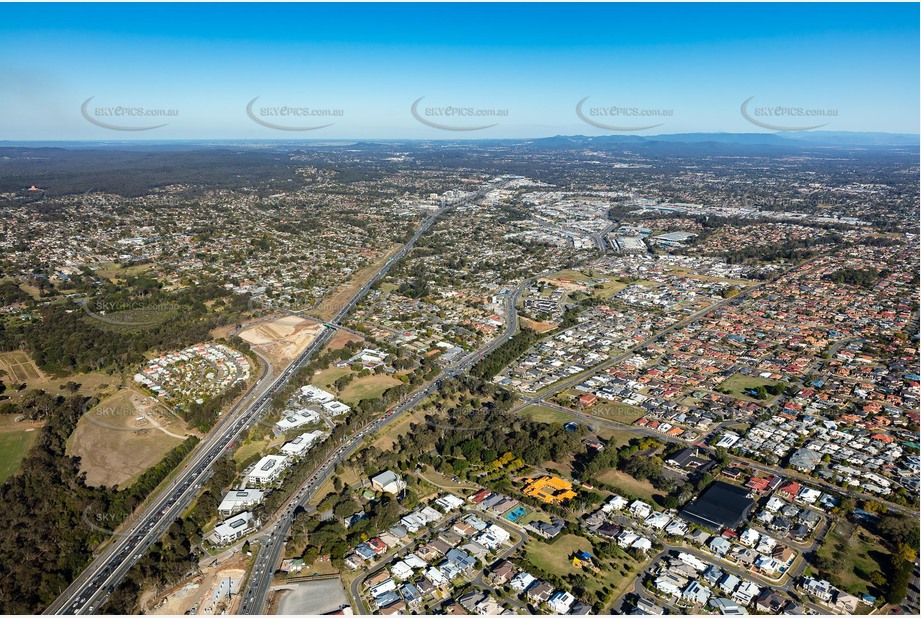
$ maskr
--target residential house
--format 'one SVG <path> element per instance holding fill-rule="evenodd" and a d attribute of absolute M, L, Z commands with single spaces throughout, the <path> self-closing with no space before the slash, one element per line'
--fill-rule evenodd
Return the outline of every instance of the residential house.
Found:
<path fill-rule="evenodd" d="M 568 592 L 564 591 L 557 591 L 551 596 L 547 602 L 548 606 L 554 613 L 562 615 L 568 613 L 572 605 L 576 600 L 574 596 Z"/>
<path fill-rule="evenodd" d="M 788 601 L 775 591 L 770 589 L 764 589 L 759 595 L 756 600 L 756 609 L 760 612 L 776 615 L 779 614 Z"/>
<path fill-rule="evenodd" d="M 711 591 L 697 581 L 691 581 L 682 592 L 681 595 L 682 600 L 688 603 L 696 605 L 704 605 L 711 596 Z"/>
<path fill-rule="evenodd" d="M 760 593 L 760 588 L 753 583 L 752 582 L 744 581 L 736 590 L 732 597 L 740 606 L 747 607 Z"/>
<path fill-rule="evenodd" d="M 538 581 L 527 588 L 526 595 L 529 601 L 538 604 L 548 601 L 554 591 L 553 586 L 546 582 Z"/>

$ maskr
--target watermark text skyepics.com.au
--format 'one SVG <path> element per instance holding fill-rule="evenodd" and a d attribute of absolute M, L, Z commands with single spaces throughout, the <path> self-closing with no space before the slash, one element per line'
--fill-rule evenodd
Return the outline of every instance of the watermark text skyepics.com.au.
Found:
<path fill-rule="evenodd" d="M 116 513 L 98 510 L 97 507 L 91 505 L 86 507 L 81 514 L 81 523 L 95 531 L 104 535 L 119 538 L 123 538 L 132 534 L 128 531 L 116 532 L 116 530 L 124 525 L 131 526 L 133 523 L 138 521 L 138 515 L 132 513 L 114 512 Z"/>
<path fill-rule="evenodd" d="M 81 114 L 87 121 L 102 128 L 119 131 L 145 131 L 160 128 L 170 123 L 149 124 L 150 119 L 169 119 L 178 118 L 180 111 L 175 108 L 152 108 L 139 105 L 112 105 L 90 104 L 96 97 L 90 97 L 84 101 L 81 107 Z"/>
<path fill-rule="evenodd" d="M 131 391 L 128 396 L 117 400 L 110 400 L 104 403 L 99 402 L 95 399 L 89 399 L 84 403 L 82 417 L 92 424 L 110 430 L 138 433 L 159 430 L 168 433 L 156 419 L 163 416 L 167 408 L 154 397 Z"/>
<path fill-rule="evenodd" d="M 626 132 L 633 131 L 640 131 L 662 126 L 664 121 L 654 122 L 654 120 L 669 119 L 674 116 L 674 110 L 670 108 L 658 108 L 629 105 L 590 105 L 586 103 L 590 97 L 585 97 L 576 104 L 576 115 L 584 122 L 592 126 L 610 131 Z"/>
<path fill-rule="evenodd" d="M 315 124 L 315 119 L 341 119 L 344 115 L 344 110 L 340 108 L 321 108 L 302 105 L 255 105 L 260 97 L 255 97 L 246 105 L 246 115 L 255 123 L 268 128 L 286 131 L 307 131 L 316 130 L 332 126 L 336 122 L 328 122 L 321 124 Z M 313 120 L 311 124 L 304 123 Z"/>
<path fill-rule="evenodd" d="M 756 105 L 752 103 L 754 97 L 749 97 L 742 104 L 740 108 L 741 115 L 750 123 L 760 127 L 778 131 L 804 131 L 816 129 L 827 125 L 829 120 L 839 117 L 839 110 L 834 108 L 825 108 L 807 107 L 795 105 Z M 826 122 L 815 123 L 822 120 Z"/>
<path fill-rule="evenodd" d="M 114 327 L 133 329 L 139 329 L 152 327 L 163 322 L 180 309 L 179 305 L 172 303 L 162 303 L 146 302 L 142 300 L 133 300 L 113 302 L 100 298 L 91 297 L 81 303 L 84 312 L 91 318 Z"/>
<path fill-rule="evenodd" d="M 481 108 L 470 106 L 446 105 L 420 105 L 425 97 L 420 97 L 411 106 L 411 114 L 416 120 L 425 125 L 436 129 L 452 131 L 472 131 L 481 130 L 497 126 L 498 122 L 487 124 L 470 124 L 474 122 L 497 118 L 504 119 L 509 117 L 509 110 L 502 108 Z"/>

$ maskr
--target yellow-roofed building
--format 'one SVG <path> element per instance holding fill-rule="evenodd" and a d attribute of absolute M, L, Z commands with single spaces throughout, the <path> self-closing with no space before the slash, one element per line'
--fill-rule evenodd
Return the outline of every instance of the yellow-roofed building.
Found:
<path fill-rule="evenodd" d="M 540 478 L 531 480 L 524 489 L 524 493 L 529 496 L 539 499 L 548 504 L 558 504 L 570 499 L 576 497 L 576 493 L 572 488 L 572 483 L 563 479 L 556 477 L 546 476 Z"/>

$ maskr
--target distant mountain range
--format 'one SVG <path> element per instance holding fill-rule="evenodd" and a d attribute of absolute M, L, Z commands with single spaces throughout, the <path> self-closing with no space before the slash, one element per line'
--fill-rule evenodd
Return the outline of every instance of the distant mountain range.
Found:
<path fill-rule="evenodd" d="M 716 147 L 721 150 L 735 150 L 746 147 L 792 149 L 840 148 L 853 149 L 911 149 L 921 147 L 921 136 L 914 134 L 867 132 L 801 131 L 780 133 L 684 133 L 641 136 L 637 135 L 567 136 L 560 135 L 546 138 L 520 139 L 473 138 L 464 140 L 450 139 L 304 139 L 199 140 L 49 141 L 0 141 L 0 148 L 32 148 L 160 150 L 165 149 L 176 150 L 256 148 L 286 150 L 292 147 L 335 148 L 345 147 L 362 150 L 388 149 L 398 145 L 427 145 L 432 147 L 458 145 L 510 146 L 519 145 L 541 148 L 620 148 L 633 146 L 654 150 L 673 150 L 684 145 L 692 151 L 698 151 L 707 146 Z"/>
<path fill-rule="evenodd" d="M 550 147 L 559 146 L 573 146 L 650 144 L 658 142 L 675 144 L 708 143 L 734 145 L 785 146 L 801 146 L 812 147 L 823 146 L 846 147 L 903 146 L 921 146 L 921 136 L 914 134 L 904 134 L 860 132 L 800 131 L 783 133 L 698 133 L 668 134 L 644 136 L 629 135 L 589 136 L 559 136 L 530 140 L 533 145 Z"/>

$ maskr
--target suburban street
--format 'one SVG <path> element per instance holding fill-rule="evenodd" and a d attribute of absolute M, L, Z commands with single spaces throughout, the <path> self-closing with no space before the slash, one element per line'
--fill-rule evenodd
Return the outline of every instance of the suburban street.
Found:
<path fill-rule="evenodd" d="M 252 574 L 242 595 L 242 600 L 237 614 L 260 614 L 264 610 L 276 566 L 280 562 L 285 540 L 292 524 L 297 507 L 303 507 L 326 482 L 338 464 L 348 459 L 363 443 L 365 436 L 378 431 L 429 397 L 438 387 L 443 379 L 457 376 L 466 372 L 481 358 L 503 344 L 517 332 L 519 325 L 516 306 L 521 294 L 534 279 L 528 279 L 519 285 L 506 300 L 506 323 L 504 332 L 478 351 L 467 354 L 461 361 L 445 369 L 432 381 L 402 401 L 384 415 L 373 421 L 352 436 L 348 442 L 336 450 L 315 472 L 289 503 L 280 521 L 269 534 L 257 538 L 260 548 Z"/>
<path fill-rule="evenodd" d="M 317 353 L 328 343 L 339 324 L 376 283 L 411 250 L 417 240 L 433 226 L 440 216 L 455 206 L 480 198 L 493 187 L 486 187 L 472 196 L 444 205 L 426 219 L 409 240 L 336 313 L 328 322 L 329 326 L 278 376 L 267 382 L 268 372 L 264 370 L 262 378 L 250 392 L 230 410 L 196 449 L 183 468 L 166 488 L 161 487 L 155 497 L 118 530 L 117 542 L 110 544 L 58 598 L 44 612 L 51 614 L 71 614 L 92 613 L 101 606 L 147 549 L 160 539 L 178 515 L 192 503 L 205 481 L 210 477 L 212 464 L 269 408 L 273 396 Z M 335 467 L 324 464 L 319 473 L 327 477 Z M 269 543 L 257 559 L 257 566 L 272 549 Z M 338 462 L 347 447 L 337 450 Z M 428 389 L 416 395 L 422 399 L 427 395 Z M 280 550 L 274 550 L 276 557 Z"/>
<path fill-rule="evenodd" d="M 211 474 L 211 467 L 268 410 L 276 393 L 285 388 L 291 378 L 326 346 L 338 330 L 355 332 L 341 324 L 355 307 L 392 267 L 406 257 L 420 238 L 429 231 L 441 216 L 455 207 L 481 199 L 488 191 L 505 186 L 501 183 L 488 186 L 472 195 L 446 203 L 425 219 L 403 246 L 394 254 L 323 324 L 325 328 L 277 377 L 264 357 L 262 374 L 250 389 L 219 421 L 167 483 L 161 485 L 133 515 L 125 521 L 91 563 L 45 612 L 57 614 L 92 614 L 101 607 L 130 570 L 163 535 L 176 518 L 190 506 Z M 437 376 L 342 442 L 278 511 L 257 531 L 246 536 L 259 545 L 237 612 L 241 614 L 260 614 L 265 610 L 273 576 L 283 555 L 285 542 L 296 514 L 309 502 L 331 477 L 336 469 L 363 445 L 366 437 L 380 431 L 427 399 L 446 379 L 465 374 L 481 359 L 508 341 L 520 329 L 516 306 L 523 293 L 535 280 L 548 273 L 541 273 L 522 282 L 505 297 L 505 325 L 501 334 L 440 371 Z M 740 303 L 753 291 L 769 282 L 765 281 L 747 287 L 735 296 L 715 302 L 650 335 L 638 343 L 579 374 L 563 379 L 531 396 L 522 396 L 512 412 L 519 412 L 529 406 L 540 405 L 566 413 L 593 427 L 604 427 L 656 437 L 661 440 L 694 445 L 706 450 L 705 439 L 719 432 L 725 423 L 717 423 L 704 438 L 688 441 L 670 437 L 652 429 L 630 425 L 559 405 L 548 399 L 580 383 L 589 376 L 614 366 L 668 334 L 680 329 L 723 307 Z M 838 491 L 837 487 L 791 470 L 763 464 L 731 455 L 733 460 L 752 469 L 806 481 L 815 486 Z M 592 238 L 602 257 L 607 251 L 604 235 L 614 227 L 610 225 Z M 856 496 L 880 500 L 896 511 L 909 512 L 906 508 L 855 491 Z M 302 316 L 305 310 L 291 311 L 282 308 L 277 311 Z M 782 277 L 801 264 L 773 278 Z"/>
<path fill-rule="evenodd" d="M 503 527 L 517 540 L 497 554 L 490 562 L 497 562 L 513 554 L 524 545 L 527 539 L 527 534 L 517 526 L 513 526 L 506 520 L 501 520 L 488 513 L 478 510 L 462 511 L 460 515 L 454 514 L 445 521 L 441 523 L 427 536 L 434 537 L 462 515 L 470 513 L 486 521 Z M 363 615 L 371 613 L 361 596 L 361 591 L 364 581 L 377 572 L 396 555 L 403 556 L 410 552 L 413 546 L 423 539 L 419 538 L 385 554 L 378 561 L 378 565 L 364 572 L 353 580 L 349 588 L 349 593 L 354 603 L 354 610 L 356 614 Z M 484 580 L 484 569 L 479 569 L 473 578 L 467 578 L 475 588 L 494 593 L 494 589 Z M 525 608 L 519 605 L 520 610 Z"/>

